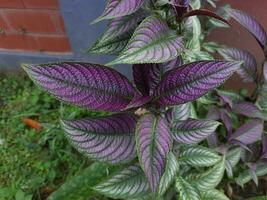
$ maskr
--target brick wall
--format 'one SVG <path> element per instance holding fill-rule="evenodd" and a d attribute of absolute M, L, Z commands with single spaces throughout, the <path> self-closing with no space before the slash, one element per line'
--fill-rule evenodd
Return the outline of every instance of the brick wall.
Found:
<path fill-rule="evenodd" d="M 71 50 L 67 35 L 65 30 L 63 20 L 59 8 L 58 0 L 0 0 L 0 51 L 19 51 L 55 53 L 64 53 L 71 52 Z"/>
<path fill-rule="evenodd" d="M 256 58 L 258 62 L 259 66 L 263 60 L 263 53 L 260 47 L 257 42 L 251 34 L 247 32 L 244 28 L 233 20 L 231 20 L 233 27 L 228 29 L 217 29 L 209 36 L 209 40 L 216 41 L 221 44 L 224 44 L 228 46 L 246 50 L 253 54 Z M 244 0 L 240 1 L 236 0 L 220 0 L 218 5 L 230 4 L 234 8 L 240 9 L 252 16 L 260 22 L 267 32 L 267 14 L 266 10 L 267 6 L 267 0 Z M 243 83 L 239 77 L 236 75 L 227 82 L 226 86 L 230 88 L 240 89 L 245 87 L 251 90 L 254 88 L 254 85 L 249 83 Z"/>

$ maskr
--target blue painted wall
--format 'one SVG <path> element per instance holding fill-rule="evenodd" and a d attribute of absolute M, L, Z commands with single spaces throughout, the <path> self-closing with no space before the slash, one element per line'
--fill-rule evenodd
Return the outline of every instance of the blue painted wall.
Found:
<path fill-rule="evenodd" d="M 60 8 L 63 16 L 66 29 L 71 44 L 73 55 L 52 54 L 38 53 L 8 52 L 0 52 L 0 71 L 9 70 L 14 70 L 19 69 L 20 63 L 43 63 L 48 62 L 68 60 L 85 61 L 96 63 L 104 64 L 113 59 L 114 57 L 110 56 L 90 55 L 85 51 L 97 40 L 105 29 L 107 23 L 101 22 L 97 24 L 91 25 L 89 24 L 102 13 L 107 0 L 60 0 Z M 129 66 L 116 66 L 115 68 L 119 71 L 128 76 L 130 76 L 130 71 Z"/>

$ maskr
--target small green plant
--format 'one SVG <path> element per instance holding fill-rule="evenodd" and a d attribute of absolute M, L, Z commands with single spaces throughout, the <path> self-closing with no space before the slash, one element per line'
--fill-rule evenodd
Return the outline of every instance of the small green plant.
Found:
<path fill-rule="evenodd" d="M 95 22 L 110 20 L 107 30 L 90 50 L 91 53 L 114 54 L 119 56 L 107 65 L 124 64 L 132 64 L 133 82 L 118 72 L 106 66 L 91 63 L 69 62 L 24 66 L 25 71 L 36 84 L 61 101 L 87 109 L 108 112 L 107 116 L 95 118 L 69 119 L 61 119 L 61 125 L 67 137 L 76 149 L 92 159 L 109 164 L 120 164 L 121 168 L 113 173 L 104 181 L 88 181 L 95 179 L 95 167 L 89 168 L 84 176 L 85 186 L 80 186 L 78 179 L 68 183 L 52 195 L 49 199 L 67 199 L 86 199 L 97 193 L 116 199 L 171 199 L 176 198 L 185 200 L 216 199 L 221 200 L 237 198 L 239 194 L 229 192 L 232 187 L 242 186 L 252 179 L 258 185 L 258 177 L 267 174 L 265 159 L 267 154 L 267 141 L 264 131 L 266 91 L 266 71 L 267 65 L 263 65 L 263 73 L 259 74 L 254 57 L 245 51 L 229 48 L 213 43 L 205 43 L 204 38 L 214 27 L 230 25 L 224 17 L 232 17 L 253 34 L 266 53 L 267 35 L 261 26 L 251 17 L 241 11 L 225 7 L 217 13 L 201 8 L 201 1 L 175 0 L 109 0 L 103 13 Z M 244 81 L 254 82 L 257 87 L 252 95 L 221 90 L 217 88 L 236 71 Z M 204 22 L 208 29 L 202 31 L 199 15 L 212 18 Z M 211 54 L 217 51 L 228 61 L 214 60 Z M 100 171 L 107 169 L 99 164 Z M 214 1 L 206 1 L 214 5 Z"/>

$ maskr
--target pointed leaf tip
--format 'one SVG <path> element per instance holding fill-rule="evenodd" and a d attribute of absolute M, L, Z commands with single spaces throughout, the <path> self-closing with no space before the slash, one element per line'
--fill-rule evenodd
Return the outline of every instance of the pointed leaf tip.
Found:
<path fill-rule="evenodd" d="M 238 69 L 242 62 L 236 61 L 231 62 L 227 61 L 200 61 L 181 66 L 170 71 L 165 75 L 155 90 L 153 96 L 153 101 L 158 104 L 162 106 L 169 106 L 187 103 L 188 102 L 193 101 L 200 97 L 204 95 L 211 90 L 219 86 L 223 83 Z"/>
<path fill-rule="evenodd" d="M 118 114 L 112 116 L 90 119 L 92 118 L 87 118 L 76 120 L 62 120 L 60 121 L 62 129 L 64 130 L 65 134 L 75 148 L 89 157 L 103 162 L 112 163 L 126 163 L 130 161 L 135 158 L 136 154 L 134 133 L 136 125 L 136 120 L 134 116 L 129 114 Z"/>
<path fill-rule="evenodd" d="M 208 136 L 212 134 L 221 123 L 216 121 L 209 120 L 205 120 L 187 119 L 189 120 L 182 121 L 178 121 L 173 123 L 171 128 L 172 136 L 174 140 L 180 143 L 191 144 L 195 144 L 200 142 L 207 138 Z"/>
<path fill-rule="evenodd" d="M 226 9 L 226 10 L 230 15 L 233 18 L 240 24 L 250 32 L 256 39 L 262 48 L 263 48 L 263 50 L 267 43 L 267 34 L 262 25 L 258 23 L 256 19 L 250 16 L 246 13 L 237 9 L 229 8 Z"/>
<path fill-rule="evenodd" d="M 160 180 L 163 175 L 165 169 L 166 163 L 166 158 L 171 148 L 172 144 L 172 140 L 168 126 L 166 122 L 163 118 L 158 117 L 151 114 L 146 114 L 140 119 L 139 119 L 136 130 L 136 139 L 137 149 L 139 160 L 147 178 L 151 189 L 154 194 L 156 192 L 160 183 Z"/>
<path fill-rule="evenodd" d="M 169 28 L 165 21 L 155 16 L 151 16 L 142 21 L 142 22 L 134 32 L 132 37 L 124 50 L 118 58 L 111 62 L 106 65 L 125 64 L 130 64 L 153 63 L 161 63 L 169 61 L 174 59 L 182 53 L 184 46 L 182 38 L 177 35 L 175 31 Z M 146 38 L 144 41 L 144 37 Z"/>
<path fill-rule="evenodd" d="M 145 1 L 143 0 L 109 0 L 107 3 L 107 4 L 102 15 L 93 21 L 95 23 L 102 21 L 102 20 L 111 19 L 123 16 L 129 15 L 135 12 L 142 6 Z"/>
<path fill-rule="evenodd" d="M 88 63 L 72 62 L 64 62 L 62 63 L 55 63 L 33 66 L 33 65 L 25 67 L 24 69 L 35 83 L 49 93 L 58 99 L 67 103 L 76 105 L 91 110 L 96 110 L 112 112 L 118 112 L 125 108 L 131 101 L 135 94 L 135 89 L 127 78 L 118 72 L 110 68 L 100 65 Z"/>

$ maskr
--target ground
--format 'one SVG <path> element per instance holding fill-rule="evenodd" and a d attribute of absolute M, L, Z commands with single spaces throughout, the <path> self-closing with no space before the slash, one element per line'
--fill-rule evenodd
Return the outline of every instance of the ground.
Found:
<path fill-rule="evenodd" d="M 73 118 L 79 116 L 98 115 L 99 113 L 85 111 L 61 103 L 42 91 L 37 87 L 23 74 L 8 76 L 1 75 L 0 78 L 0 170 L 0 194 L 1 200 L 29 200 L 34 199 L 39 200 L 44 199 L 64 182 L 80 172 L 84 168 L 90 164 L 90 161 L 71 147 L 60 128 L 58 123 L 60 117 Z M 42 129 L 38 131 L 39 127 L 35 126 L 40 124 Z M 27 120 L 31 122 L 27 124 Z"/>

